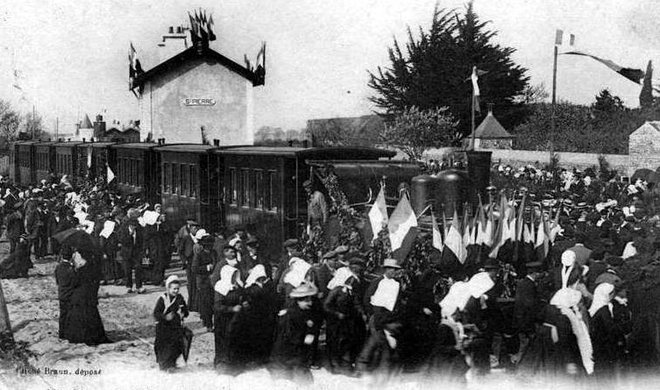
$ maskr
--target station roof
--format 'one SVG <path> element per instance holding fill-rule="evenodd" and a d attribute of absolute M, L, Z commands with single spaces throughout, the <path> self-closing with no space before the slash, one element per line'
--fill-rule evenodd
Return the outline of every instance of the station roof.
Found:
<path fill-rule="evenodd" d="M 387 150 L 363 147 L 339 147 L 317 148 L 285 147 L 259 146 L 249 146 L 245 147 L 232 147 L 218 150 L 214 153 L 223 154 L 233 154 L 270 155 L 291 156 L 307 159 L 375 159 L 386 157 L 390 158 L 396 155 L 396 152 Z"/>
<path fill-rule="evenodd" d="M 210 59 L 214 60 L 231 71 L 240 75 L 254 84 L 257 79 L 254 73 L 243 66 L 215 51 L 209 48 L 203 48 L 200 53 L 197 47 L 191 45 L 191 47 L 172 57 L 152 68 L 136 78 L 136 83 L 141 84 L 152 79 L 157 76 L 171 71 L 181 66 L 188 61 L 202 59 Z"/>

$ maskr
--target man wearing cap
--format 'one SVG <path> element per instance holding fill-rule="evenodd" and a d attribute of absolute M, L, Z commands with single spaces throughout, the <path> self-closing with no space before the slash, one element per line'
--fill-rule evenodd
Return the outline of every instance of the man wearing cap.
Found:
<path fill-rule="evenodd" d="M 313 378 L 307 364 L 309 350 L 316 341 L 318 333 L 319 324 L 315 322 L 312 310 L 312 299 L 319 292 L 313 284 L 303 283 L 290 292 L 289 297 L 294 303 L 278 313 L 278 323 L 275 341 L 272 354 L 274 363 L 274 367 L 278 374 L 283 374 L 285 378 L 296 381 L 311 382 Z"/>
<path fill-rule="evenodd" d="M 24 233 L 23 214 L 23 203 L 19 201 L 19 202 L 14 203 L 14 209 L 12 213 L 6 216 L 5 222 L 6 230 L 6 235 L 10 243 L 10 253 L 14 253 L 20 237 Z"/>
<path fill-rule="evenodd" d="M 187 283 L 186 287 L 189 295 L 188 307 L 191 312 L 198 312 L 197 303 L 195 299 L 195 290 L 194 275 L 193 275 L 190 267 L 194 253 L 194 245 L 196 241 L 195 236 L 199 229 L 199 226 L 195 220 L 187 220 L 185 225 L 179 232 L 187 232 L 187 234 L 179 239 L 178 244 L 178 251 L 182 264 L 182 266 L 186 273 Z"/>
<path fill-rule="evenodd" d="M 543 265 L 541 261 L 531 262 L 526 264 L 527 275 L 517 282 L 513 318 L 513 327 L 518 335 L 519 341 L 519 351 L 511 357 L 512 363 L 517 364 L 524 355 L 535 332 L 537 319 L 542 311 L 542 304 L 538 288 L 538 281 L 543 277 Z"/>
<path fill-rule="evenodd" d="M 245 245 L 246 247 L 246 261 L 247 259 L 251 267 L 246 271 L 250 270 L 259 264 L 263 265 L 267 275 L 270 279 L 272 276 L 272 271 L 270 263 L 262 254 L 259 249 L 259 240 L 255 237 L 249 237 L 246 241 Z M 245 277 L 247 278 L 247 273 Z"/>
<path fill-rule="evenodd" d="M 358 373 L 363 373 L 371 367 L 377 366 L 383 363 L 387 364 L 391 353 L 396 347 L 395 333 L 400 325 L 398 315 L 400 303 L 400 283 L 394 278 L 401 268 L 395 259 L 385 259 L 383 263 L 384 272 L 382 276 L 371 282 L 364 295 L 364 311 L 370 316 L 368 324 L 369 332 L 369 337 L 357 359 L 356 366 Z M 377 351 L 381 352 L 379 361 L 374 360 L 379 355 Z"/>
<path fill-rule="evenodd" d="M 142 285 L 142 259 L 144 254 L 143 241 L 143 234 L 142 229 L 139 225 L 137 219 L 131 219 L 121 230 L 119 236 L 119 247 L 123 263 L 125 280 L 128 293 L 133 293 L 133 277 L 132 272 L 135 271 L 135 284 L 138 294 L 146 292 Z"/>
<path fill-rule="evenodd" d="M 329 251 L 323 256 L 320 264 L 314 265 L 314 273 L 316 277 L 315 282 L 319 290 L 319 298 L 323 299 L 327 296 L 328 292 L 328 283 L 333 276 L 335 272 L 336 268 L 336 264 L 337 254 L 333 251 Z"/>

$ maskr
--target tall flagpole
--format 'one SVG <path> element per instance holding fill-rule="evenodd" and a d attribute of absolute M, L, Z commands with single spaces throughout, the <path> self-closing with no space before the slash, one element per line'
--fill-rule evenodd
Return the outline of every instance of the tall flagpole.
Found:
<path fill-rule="evenodd" d="M 556 87 L 557 69 L 557 65 L 558 49 L 557 42 L 555 42 L 554 49 L 553 72 L 552 97 L 551 125 L 550 144 L 550 152 L 553 153 L 554 151 L 554 142 L 556 127 L 555 119 L 556 113 Z"/>
<path fill-rule="evenodd" d="M 473 89 L 472 96 L 471 119 L 471 128 L 472 132 L 471 141 L 471 148 L 473 152 L 475 149 L 475 96 L 474 91 Z"/>

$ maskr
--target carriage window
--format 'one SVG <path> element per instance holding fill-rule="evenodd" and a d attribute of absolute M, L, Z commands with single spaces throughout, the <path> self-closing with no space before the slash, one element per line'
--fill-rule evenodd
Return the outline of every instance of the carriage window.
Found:
<path fill-rule="evenodd" d="M 173 194 L 181 194 L 180 169 L 180 165 L 178 164 L 173 164 Z"/>
<path fill-rule="evenodd" d="M 276 171 L 269 171 L 267 181 L 265 187 L 265 208 L 272 211 L 277 211 L 277 207 L 275 203 L 274 196 L 274 188 L 276 184 Z"/>
<path fill-rule="evenodd" d="M 263 187 L 264 189 L 263 182 L 263 170 L 255 170 L 255 183 L 254 187 L 255 197 L 255 207 L 258 209 L 264 209 L 264 200 Z"/>
<path fill-rule="evenodd" d="M 236 205 L 237 203 L 237 180 L 236 169 L 234 168 L 230 168 L 229 173 L 230 174 L 229 181 L 229 188 L 228 195 L 230 198 L 230 203 Z"/>
<path fill-rule="evenodd" d="M 189 190 L 190 179 L 189 178 L 189 172 L 188 165 L 186 164 L 182 164 L 181 167 L 181 194 L 184 196 L 188 196 L 190 195 Z"/>
<path fill-rule="evenodd" d="M 250 190 L 249 173 L 249 169 L 242 169 L 241 172 L 241 197 L 242 195 L 241 204 L 244 207 L 250 207 Z"/>
<path fill-rule="evenodd" d="M 198 179 L 197 170 L 195 165 L 191 165 L 189 166 L 190 174 L 190 196 L 194 198 L 197 197 L 198 191 Z"/>

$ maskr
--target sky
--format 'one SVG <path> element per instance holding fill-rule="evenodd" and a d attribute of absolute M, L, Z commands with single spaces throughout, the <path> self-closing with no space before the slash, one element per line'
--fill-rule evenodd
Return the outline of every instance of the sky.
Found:
<path fill-rule="evenodd" d="M 308 119 L 371 114 L 376 108 L 368 101 L 373 91 L 367 86 L 369 70 L 388 65 L 387 49 L 396 38 L 403 43 L 407 38 L 406 28 L 429 27 L 435 6 L 462 11 L 467 1 L 441 0 L 160 0 L 105 0 L 101 1 L 25 0 L 20 2 L 0 0 L 0 99 L 8 100 L 24 113 L 34 108 L 43 116 L 46 129 L 53 128 L 58 117 L 61 133 L 71 129 L 86 112 L 92 118 L 101 112 L 108 121 L 138 119 L 137 99 L 128 90 L 128 46 L 132 41 L 145 70 L 157 65 L 156 46 L 168 26 L 187 25 L 187 11 L 203 8 L 213 15 L 217 40 L 210 44 L 213 49 L 242 64 L 244 53 L 254 61 L 262 41 L 267 41 L 267 64 L 266 85 L 254 89 L 255 127 L 274 126 L 290 129 L 304 128 Z M 514 61 L 527 68 L 532 84 L 544 83 L 549 92 L 552 85 L 552 64 L 555 29 L 577 36 L 575 48 L 609 59 L 621 65 L 645 70 L 649 59 L 660 64 L 660 48 L 654 16 L 660 14 L 660 1 L 648 0 L 474 0 L 474 7 L 481 20 L 490 21 L 490 28 L 499 31 L 496 42 L 518 49 L 513 55 Z M 601 89 L 607 88 L 631 107 L 637 107 L 640 87 L 587 57 L 560 56 L 558 62 L 557 97 L 575 103 L 590 104 Z M 564 45 L 559 52 L 571 49 Z"/>

